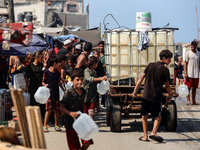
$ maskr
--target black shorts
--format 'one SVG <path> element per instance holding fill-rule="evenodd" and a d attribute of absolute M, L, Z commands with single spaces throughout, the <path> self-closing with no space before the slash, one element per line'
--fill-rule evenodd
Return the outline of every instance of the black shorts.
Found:
<path fill-rule="evenodd" d="M 152 117 L 156 117 L 161 115 L 160 111 L 161 113 L 161 105 L 162 107 L 161 102 L 157 102 L 151 101 L 144 99 L 142 99 L 141 116 L 142 115 L 148 115 L 146 114 L 151 113 Z"/>

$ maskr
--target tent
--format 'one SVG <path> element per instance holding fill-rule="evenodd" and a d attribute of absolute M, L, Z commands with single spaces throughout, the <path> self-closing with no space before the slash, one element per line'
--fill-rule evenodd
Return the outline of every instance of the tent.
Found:
<path fill-rule="evenodd" d="M 0 44 L 0 55 L 6 55 L 10 56 L 8 55 L 22 56 L 27 54 L 27 52 L 30 52 L 32 54 L 36 51 L 45 50 L 43 49 L 48 49 L 48 45 L 46 43 L 42 38 L 35 34 L 32 35 L 32 40 L 30 44 L 27 46 L 23 46 L 23 45 L 11 43 L 10 46 L 10 50 L 3 50 L 2 48 L 2 44 Z"/>

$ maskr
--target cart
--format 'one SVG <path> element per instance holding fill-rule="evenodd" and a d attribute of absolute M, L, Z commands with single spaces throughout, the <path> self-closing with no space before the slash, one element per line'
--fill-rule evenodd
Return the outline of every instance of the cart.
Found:
<path fill-rule="evenodd" d="M 109 125 L 112 132 L 117 132 L 121 131 L 122 122 L 122 118 L 128 119 L 131 118 L 141 118 L 140 112 L 141 110 L 142 96 L 144 81 L 142 84 L 138 92 L 137 96 L 132 103 L 131 107 L 127 107 L 130 105 L 132 97 L 132 93 L 139 78 L 148 64 L 151 62 L 155 62 L 159 60 L 159 53 L 164 49 L 168 49 L 174 53 L 175 47 L 173 36 L 173 31 L 178 29 L 173 28 L 167 29 L 166 28 L 162 29 L 159 28 L 152 31 L 146 31 L 149 38 L 149 46 L 147 50 L 139 51 L 137 49 L 140 38 L 139 32 L 130 30 L 120 30 L 106 31 L 104 32 L 105 50 L 105 55 L 106 67 L 107 71 L 110 76 L 110 84 L 111 82 L 110 90 L 106 99 L 106 123 L 108 127 Z M 164 86 L 163 88 L 162 113 L 162 118 L 161 125 L 165 126 L 167 131 L 175 131 L 177 127 L 177 110 L 175 100 L 178 95 L 177 94 L 173 94 L 172 101 L 166 105 L 166 101 L 167 93 Z M 168 67 L 170 71 L 170 77 L 172 81 L 174 77 L 174 58 Z M 175 93 L 175 87 L 171 85 L 171 90 Z M 151 118 L 151 115 L 148 116 Z"/>

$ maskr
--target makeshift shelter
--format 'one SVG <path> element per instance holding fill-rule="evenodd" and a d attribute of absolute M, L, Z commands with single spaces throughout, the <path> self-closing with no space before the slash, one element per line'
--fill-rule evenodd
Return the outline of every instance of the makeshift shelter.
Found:
<path fill-rule="evenodd" d="M 11 43 L 10 46 L 10 50 L 3 50 L 2 48 L 2 44 L 0 44 L 0 55 L 6 55 L 10 56 L 8 55 L 22 56 L 27 54 L 27 52 L 30 52 L 32 54 L 36 51 L 45 50 L 43 49 L 48 49 L 48 45 L 47 44 L 42 38 L 35 34 L 32 35 L 32 40 L 30 44 L 27 46 L 25 46 L 18 44 Z"/>

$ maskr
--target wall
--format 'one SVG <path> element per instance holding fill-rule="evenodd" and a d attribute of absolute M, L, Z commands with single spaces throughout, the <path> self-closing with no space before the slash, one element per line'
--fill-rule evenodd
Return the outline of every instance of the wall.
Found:
<path fill-rule="evenodd" d="M 42 26 L 46 25 L 46 16 L 47 16 L 46 14 L 47 6 L 45 1 L 41 1 L 37 3 L 27 4 L 23 4 L 21 3 L 17 4 L 17 2 L 14 6 L 15 17 L 15 21 L 19 20 L 18 19 L 18 14 L 21 13 L 28 12 L 32 12 L 33 15 L 34 13 L 37 17 L 37 20 L 35 21 L 40 21 L 40 22 Z"/>

